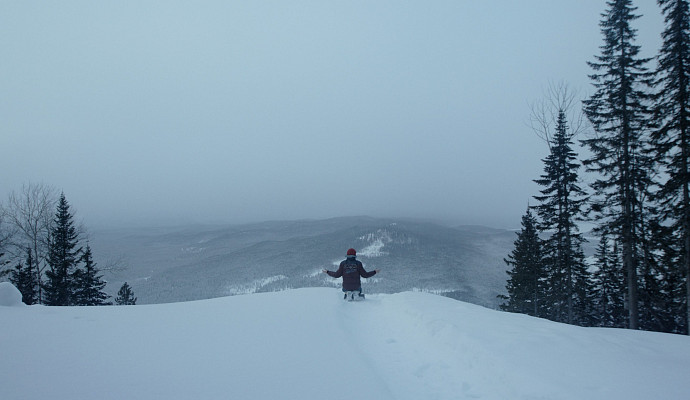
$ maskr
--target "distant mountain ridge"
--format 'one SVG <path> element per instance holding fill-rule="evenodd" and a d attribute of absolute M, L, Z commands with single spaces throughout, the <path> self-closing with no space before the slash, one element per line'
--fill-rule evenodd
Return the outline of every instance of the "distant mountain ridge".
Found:
<path fill-rule="evenodd" d="M 104 259 L 119 259 L 127 268 L 105 272 L 109 290 L 115 292 L 125 280 L 131 285 L 140 304 L 185 301 L 249 293 L 281 290 L 291 288 L 328 286 L 339 287 L 340 281 L 320 273 L 323 268 L 334 270 L 349 247 L 354 247 L 366 269 L 381 269 L 382 273 L 365 281 L 363 290 L 370 293 L 391 293 L 409 290 L 428 291 L 493 308 L 498 306 L 497 294 L 504 293 L 507 276 L 503 259 L 512 249 L 515 232 L 478 226 L 449 227 L 434 223 L 400 219 L 382 219 L 366 217 L 347 217 L 335 219 L 270 222 L 232 226 L 192 226 L 177 228 L 95 231 L 91 246 Z"/>

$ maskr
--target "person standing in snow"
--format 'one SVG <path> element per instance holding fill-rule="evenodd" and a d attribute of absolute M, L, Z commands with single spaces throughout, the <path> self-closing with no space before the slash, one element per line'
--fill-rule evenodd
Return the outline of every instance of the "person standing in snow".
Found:
<path fill-rule="evenodd" d="M 345 297 L 347 297 L 347 292 L 359 291 L 359 297 L 365 297 L 362 293 L 360 277 L 369 278 L 381 271 L 379 269 L 368 272 L 364 269 L 362 263 L 356 259 L 356 249 L 350 248 L 347 252 L 347 259 L 341 262 L 337 271 L 333 272 L 323 268 L 323 272 L 334 278 L 343 277 L 342 288 L 343 292 L 346 292 Z"/>

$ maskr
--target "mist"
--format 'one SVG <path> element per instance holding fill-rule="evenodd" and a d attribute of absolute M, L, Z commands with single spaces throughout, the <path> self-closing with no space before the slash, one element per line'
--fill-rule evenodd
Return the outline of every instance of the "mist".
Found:
<path fill-rule="evenodd" d="M 303 1 L 201 2 L 72 1 L 67 3 L 3 2 L 0 6 L 0 50 L 4 56 L 0 68 L 0 130 L 3 152 L 0 162 L 0 201 L 29 182 L 50 184 L 60 189 L 87 224 L 105 226 L 200 223 L 239 223 L 268 220 L 313 219 L 355 215 L 422 218 L 499 227 L 516 227 L 537 187 L 532 181 L 540 176 L 548 148 L 529 127 L 530 103 L 541 98 L 549 82 L 563 81 L 585 98 L 589 88 L 587 61 L 591 61 L 602 41 L 598 25 L 604 1 L 528 1 L 338 2 Z M 644 55 L 653 56 L 659 47 L 662 19 L 655 1 L 639 1 L 638 40 Z"/>

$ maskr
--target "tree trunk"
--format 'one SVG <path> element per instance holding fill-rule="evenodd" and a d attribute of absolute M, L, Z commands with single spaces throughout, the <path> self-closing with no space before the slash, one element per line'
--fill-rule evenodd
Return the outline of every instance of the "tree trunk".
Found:
<path fill-rule="evenodd" d="M 688 128 L 686 124 L 687 118 L 683 100 L 680 110 L 680 127 L 682 175 L 682 205 L 683 211 L 682 236 L 684 240 L 683 259 L 683 267 L 686 274 L 686 330 L 688 335 L 690 335 L 690 187 L 690 171 L 688 171 L 688 157 L 690 157 L 689 150 L 690 143 L 688 143 Z M 680 73 L 680 88 L 681 92 L 680 96 L 684 101 L 689 97 L 685 90 L 685 76 Z"/>

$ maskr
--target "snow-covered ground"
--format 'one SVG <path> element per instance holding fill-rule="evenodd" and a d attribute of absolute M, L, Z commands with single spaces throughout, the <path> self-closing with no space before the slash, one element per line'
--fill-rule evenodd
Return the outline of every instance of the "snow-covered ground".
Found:
<path fill-rule="evenodd" d="M 362 302 L 344 302 L 337 288 L 313 288 L 214 299 L 194 302 L 140 306 L 67 308 L 34 306 L 0 306 L 0 399 L 307 399 L 579 399 L 690 399 L 690 337 L 623 330 L 573 327 L 520 315 L 498 312 L 432 294 L 416 292 L 369 296 Z"/>

